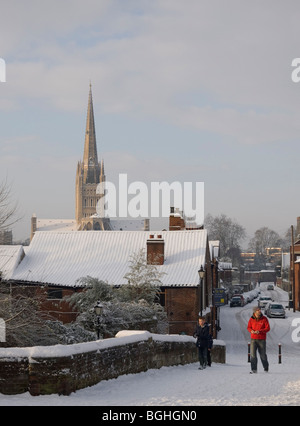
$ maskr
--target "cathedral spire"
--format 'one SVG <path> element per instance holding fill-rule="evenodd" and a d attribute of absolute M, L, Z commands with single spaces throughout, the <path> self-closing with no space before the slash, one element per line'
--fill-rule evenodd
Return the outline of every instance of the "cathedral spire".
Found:
<path fill-rule="evenodd" d="M 90 85 L 87 114 L 85 138 L 83 163 L 84 167 L 84 179 L 85 183 L 98 183 L 99 181 L 100 167 L 98 161 L 97 149 L 94 116 L 93 106 L 92 91 L 91 82 Z"/>

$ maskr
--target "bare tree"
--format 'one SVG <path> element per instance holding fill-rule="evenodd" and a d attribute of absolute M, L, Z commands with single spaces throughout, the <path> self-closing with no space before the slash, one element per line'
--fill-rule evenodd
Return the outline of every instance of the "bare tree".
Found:
<path fill-rule="evenodd" d="M 0 282 L 0 317 L 5 321 L 5 330 L 6 338 L 4 343 L 0 344 L 0 346 L 29 346 L 51 344 L 57 343 L 57 336 L 48 328 L 46 320 L 50 318 L 48 314 L 40 310 L 40 306 L 43 301 L 42 297 L 37 296 L 34 290 L 20 287 L 11 289 L 10 283 Z"/>
<path fill-rule="evenodd" d="M 230 257 L 234 263 L 239 263 L 240 243 L 246 236 L 246 232 L 244 227 L 240 225 L 237 221 L 232 219 L 228 217 L 224 214 L 214 217 L 210 214 L 208 214 L 205 219 L 205 227 L 207 228 L 210 240 L 220 240 L 220 249 L 222 257 Z"/>
<path fill-rule="evenodd" d="M 17 209 L 17 204 L 12 202 L 11 197 L 11 187 L 8 183 L 6 178 L 4 181 L 0 183 L 0 231 L 4 231 L 8 229 L 20 219 L 16 217 Z"/>
<path fill-rule="evenodd" d="M 290 226 L 286 231 L 282 238 L 282 248 L 285 252 L 289 252 L 290 248 L 290 247 L 292 244 L 292 229 Z M 295 242 L 297 238 L 297 227 L 295 224 L 293 227 L 294 233 L 293 231 L 294 235 L 293 235 Z"/>
<path fill-rule="evenodd" d="M 266 248 L 275 247 L 281 247 L 282 245 L 282 240 L 277 232 L 267 227 L 262 227 L 255 232 L 254 237 L 250 240 L 249 245 L 249 249 L 259 255 L 265 254 L 265 250 Z"/>

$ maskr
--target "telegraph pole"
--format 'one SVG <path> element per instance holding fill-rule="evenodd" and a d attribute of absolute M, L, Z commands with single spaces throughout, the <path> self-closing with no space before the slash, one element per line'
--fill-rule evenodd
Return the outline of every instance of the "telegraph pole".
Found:
<path fill-rule="evenodd" d="M 293 308 L 293 312 L 295 312 L 295 285 L 294 266 L 294 228 L 292 224 L 291 229 L 292 248 L 291 258 L 292 256 L 291 263 L 291 278 L 290 276 L 292 283 L 292 292 Z"/>

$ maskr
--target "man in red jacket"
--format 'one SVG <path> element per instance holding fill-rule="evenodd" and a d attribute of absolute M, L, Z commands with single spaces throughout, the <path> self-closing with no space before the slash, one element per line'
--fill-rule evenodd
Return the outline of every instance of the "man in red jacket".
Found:
<path fill-rule="evenodd" d="M 266 373 L 269 369 L 269 365 L 266 352 L 266 334 L 270 331 L 270 327 L 268 319 L 261 313 L 261 309 L 256 306 L 253 310 L 253 315 L 249 320 L 247 329 L 251 334 L 250 354 L 251 368 L 251 373 L 257 373 L 257 350 L 259 352 L 262 364 Z"/>

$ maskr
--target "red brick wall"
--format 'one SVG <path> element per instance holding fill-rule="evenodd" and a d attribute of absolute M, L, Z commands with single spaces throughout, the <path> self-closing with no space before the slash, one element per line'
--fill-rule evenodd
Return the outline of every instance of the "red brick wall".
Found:
<path fill-rule="evenodd" d="M 291 287 L 292 289 L 294 285 L 294 294 L 295 298 L 294 303 L 295 309 L 299 311 L 300 309 L 300 265 L 296 263 L 292 264 L 293 260 L 292 251 L 292 245 L 290 248 L 290 270 L 292 270 L 294 265 L 294 283 L 292 273 L 290 279 L 291 283 Z M 297 259 L 300 255 L 300 245 L 297 241 L 294 245 L 294 261 L 298 260 Z"/>
<path fill-rule="evenodd" d="M 69 296 L 74 293 L 74 289 L 70 288 L 46 286 L 32 285 L 23 285 L 17 284 L 13 286 L 13 295 L 20 293 L 24 294 L 29 296 L 38 298 L 40 301 L 40 310 L 49 314 L 51 317 L 64 323 L 69 323 L 75 320 L 77 316 L 76 311 L 73 311 L 69 304 L 65 301 L 61 299 L 65 296 Z M 57 291 L 61 293 L 61 298 L 49 298 L 49 291 Z M 81 289 L 77 290 L 81 292 Z"/>
<path fill-rule="evenodd" d="M 295 298 L 295 309 L 299 311 L 300 309 L 300 265 L 299 263 L 295 263 L 294 267 L 295 269 L 294 273 L 295 281 L 295 292 L 294 290 Z"/>
<path fill-rule="evenodd" d="M 197 322 L 200 303 L 199 304 L 200 297 L 199 292 L 199 288 L 195 287 L 179 287 L 175 288 L 166 288 L 165 295 L 165 308 L 167 313 L 169 324 L 169 334 L 177 334 L 184 333 L 189 335 L 193 335 Z"/>

